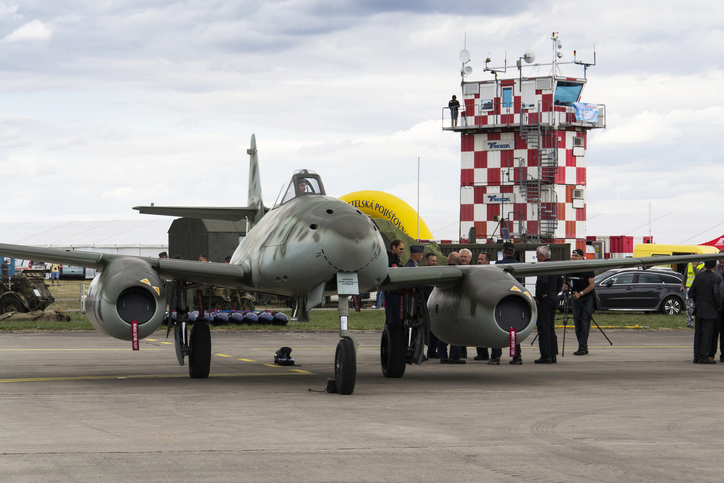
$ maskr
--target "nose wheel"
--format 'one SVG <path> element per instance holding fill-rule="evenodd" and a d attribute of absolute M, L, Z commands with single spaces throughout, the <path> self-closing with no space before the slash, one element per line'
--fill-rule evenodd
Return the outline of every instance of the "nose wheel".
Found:
<path fill-rule="evenodd" d="M 343 338 L 338 343 L 335 355 L 335 383 L 338 394 L 353 394 L 356 378 L 356 353 L 353 341 L 348 338 Z"/>
<path fill-rule="evenodd" d="M 341 394 L 348 395 L 353 393 L 356 381 L 356 351 L 358 344 L 353 334 L 347 330 L 347 320 L 349 311 L 348 302 L 348 297 L 344 296 L 339 296 L 340 333 L 341 340 L 338 343 L 335 354 L 335 363 L 334 367 L 335 383 L 337 393 Z"/>

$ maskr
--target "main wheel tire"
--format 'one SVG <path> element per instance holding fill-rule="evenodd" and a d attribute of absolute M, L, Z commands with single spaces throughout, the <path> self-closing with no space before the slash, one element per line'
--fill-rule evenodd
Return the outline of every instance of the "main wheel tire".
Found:
<path fill-rule="evenodd" d="M 404 375 L 406 366 L 406 353 L 407 345 L 405 328 L 401 325 L 397 324 L 386 324 L 383 329 L 380 352 L 382 372 L 385 377 L 392 378 L 399 378 Z"/>
<path fill-rule="evenodd" d="M 211 338 L 209 325 L 205 323 L 195 323 L 191 330 L 189 342 L 189 374 L 191 378 L 208 378 L 210 372 L 211 350 Z"/>
<path fill-rule="evenodd" d="M 15 296 L 11 295 L 3 299 L 0 303 L 0 314 L 12 312 L 25 313 L 26 310 L 22 303 Z"/>
<path fill-rule="evenodd" d="M 665 299 L 662 303 L 661 308 L 661 313 L 669 315 L 678 315 L 681 311 L 682 307 L 682 303 L 680 299 L 674 296 L 670 296 Z"/>
<path fill-rule="evenodd" d="M 356 380 L 356 353 L 353 341 L 347 338 L 343 338 L 338 343 L 335 355 L 335 384 L 338 393 L 346 395 L 353 393 Z"/>

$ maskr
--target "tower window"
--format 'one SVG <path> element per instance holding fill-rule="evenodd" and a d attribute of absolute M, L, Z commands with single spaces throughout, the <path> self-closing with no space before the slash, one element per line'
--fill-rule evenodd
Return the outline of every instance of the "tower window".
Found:
<path fill-rule="evenodd" d="M 509 108 L 513 107 L 513 91 L 512 87 L 505 87 L 503 88 L 502 97 L 502 107 L 505 108 Z"/>

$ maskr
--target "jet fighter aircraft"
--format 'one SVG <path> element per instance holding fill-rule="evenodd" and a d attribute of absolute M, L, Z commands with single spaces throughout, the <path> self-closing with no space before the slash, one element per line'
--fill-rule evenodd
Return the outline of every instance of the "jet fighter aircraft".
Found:
<path fill-rule="evenodd" d="M 210 372 L 211 340 L 208 324 L 198 321 L 189 323 L 186 286 L 197 283 L 290 296 L 296 299 L 295 316 L 301 321 L 309 319 L 308 311 L 322 302 L 324 295 L 340 294 L 340 339 L 335 354 L 335 382 L 338 393 L 351 394 L 355 387 L 357 342 L 348 328 L 347 296 L 377 290 L 408 289 L 412 294 L 405 325 L 388 324 L 383 331 L 380 354 L 383 375 L 401 378 L 408 363 L 422 363 L 422 349 L 430 329 L 442 340 L 452 344 L 491 347 L 508 347 L 510 331 L 515 328 L 520 342 L 535 328 L 537 309 L 532 295 L 514 278 L 544 274 L 717 259 L 720 255 L 675 256 L 651 258 L 471 266 L 400 268 L 389 269 L 383 238 L 370 218 L 346 202 L 327 196 L 320 176 L 309 169 L 295 171 L 270 209 L 262 201 L 255 135 L 251 136 L 248 206 L 241 208 L 156 207 L 150 206 L 135 207 L 140 213 L 238 221 L 247 218 L 247 234 L 227 264 L 58 250 L 0 243 L 0 255 L 94 268 L 99 272 L 91 284 L 86 303 L 89 321 L 103 333 L 122 340 L 131 340 L 136 326 L 139 339 L 151 335 L 161 324 L 168 308 L 177 312 L 177 320 L 171 323 L 179 365 L 187 358 L 191 378 L 207 378 Z M 422 300 L 422 286 L 435 286 L 426 305 Z M 164 281 L 172 281 L 167 291 Z"/>

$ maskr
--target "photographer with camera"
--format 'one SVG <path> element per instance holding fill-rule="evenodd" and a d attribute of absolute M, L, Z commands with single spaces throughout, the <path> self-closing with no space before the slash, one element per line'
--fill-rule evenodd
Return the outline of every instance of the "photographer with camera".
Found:
<path fill-rule="evenodd" d="M 571 289 L 572 309 L 576 336 L 578 341 L 578 349 L 573 355 L 586 355 L 589 353 L 587 343 L 590 330 L 592 315 L 594 311 L 594 281 L 595 275 L 593 271 L 568 274 L 565 276 L 564 291 Z M 584 260 L 585 258 L 583 250 L 579 249 L 574 249 L 570 260 Z"/>

